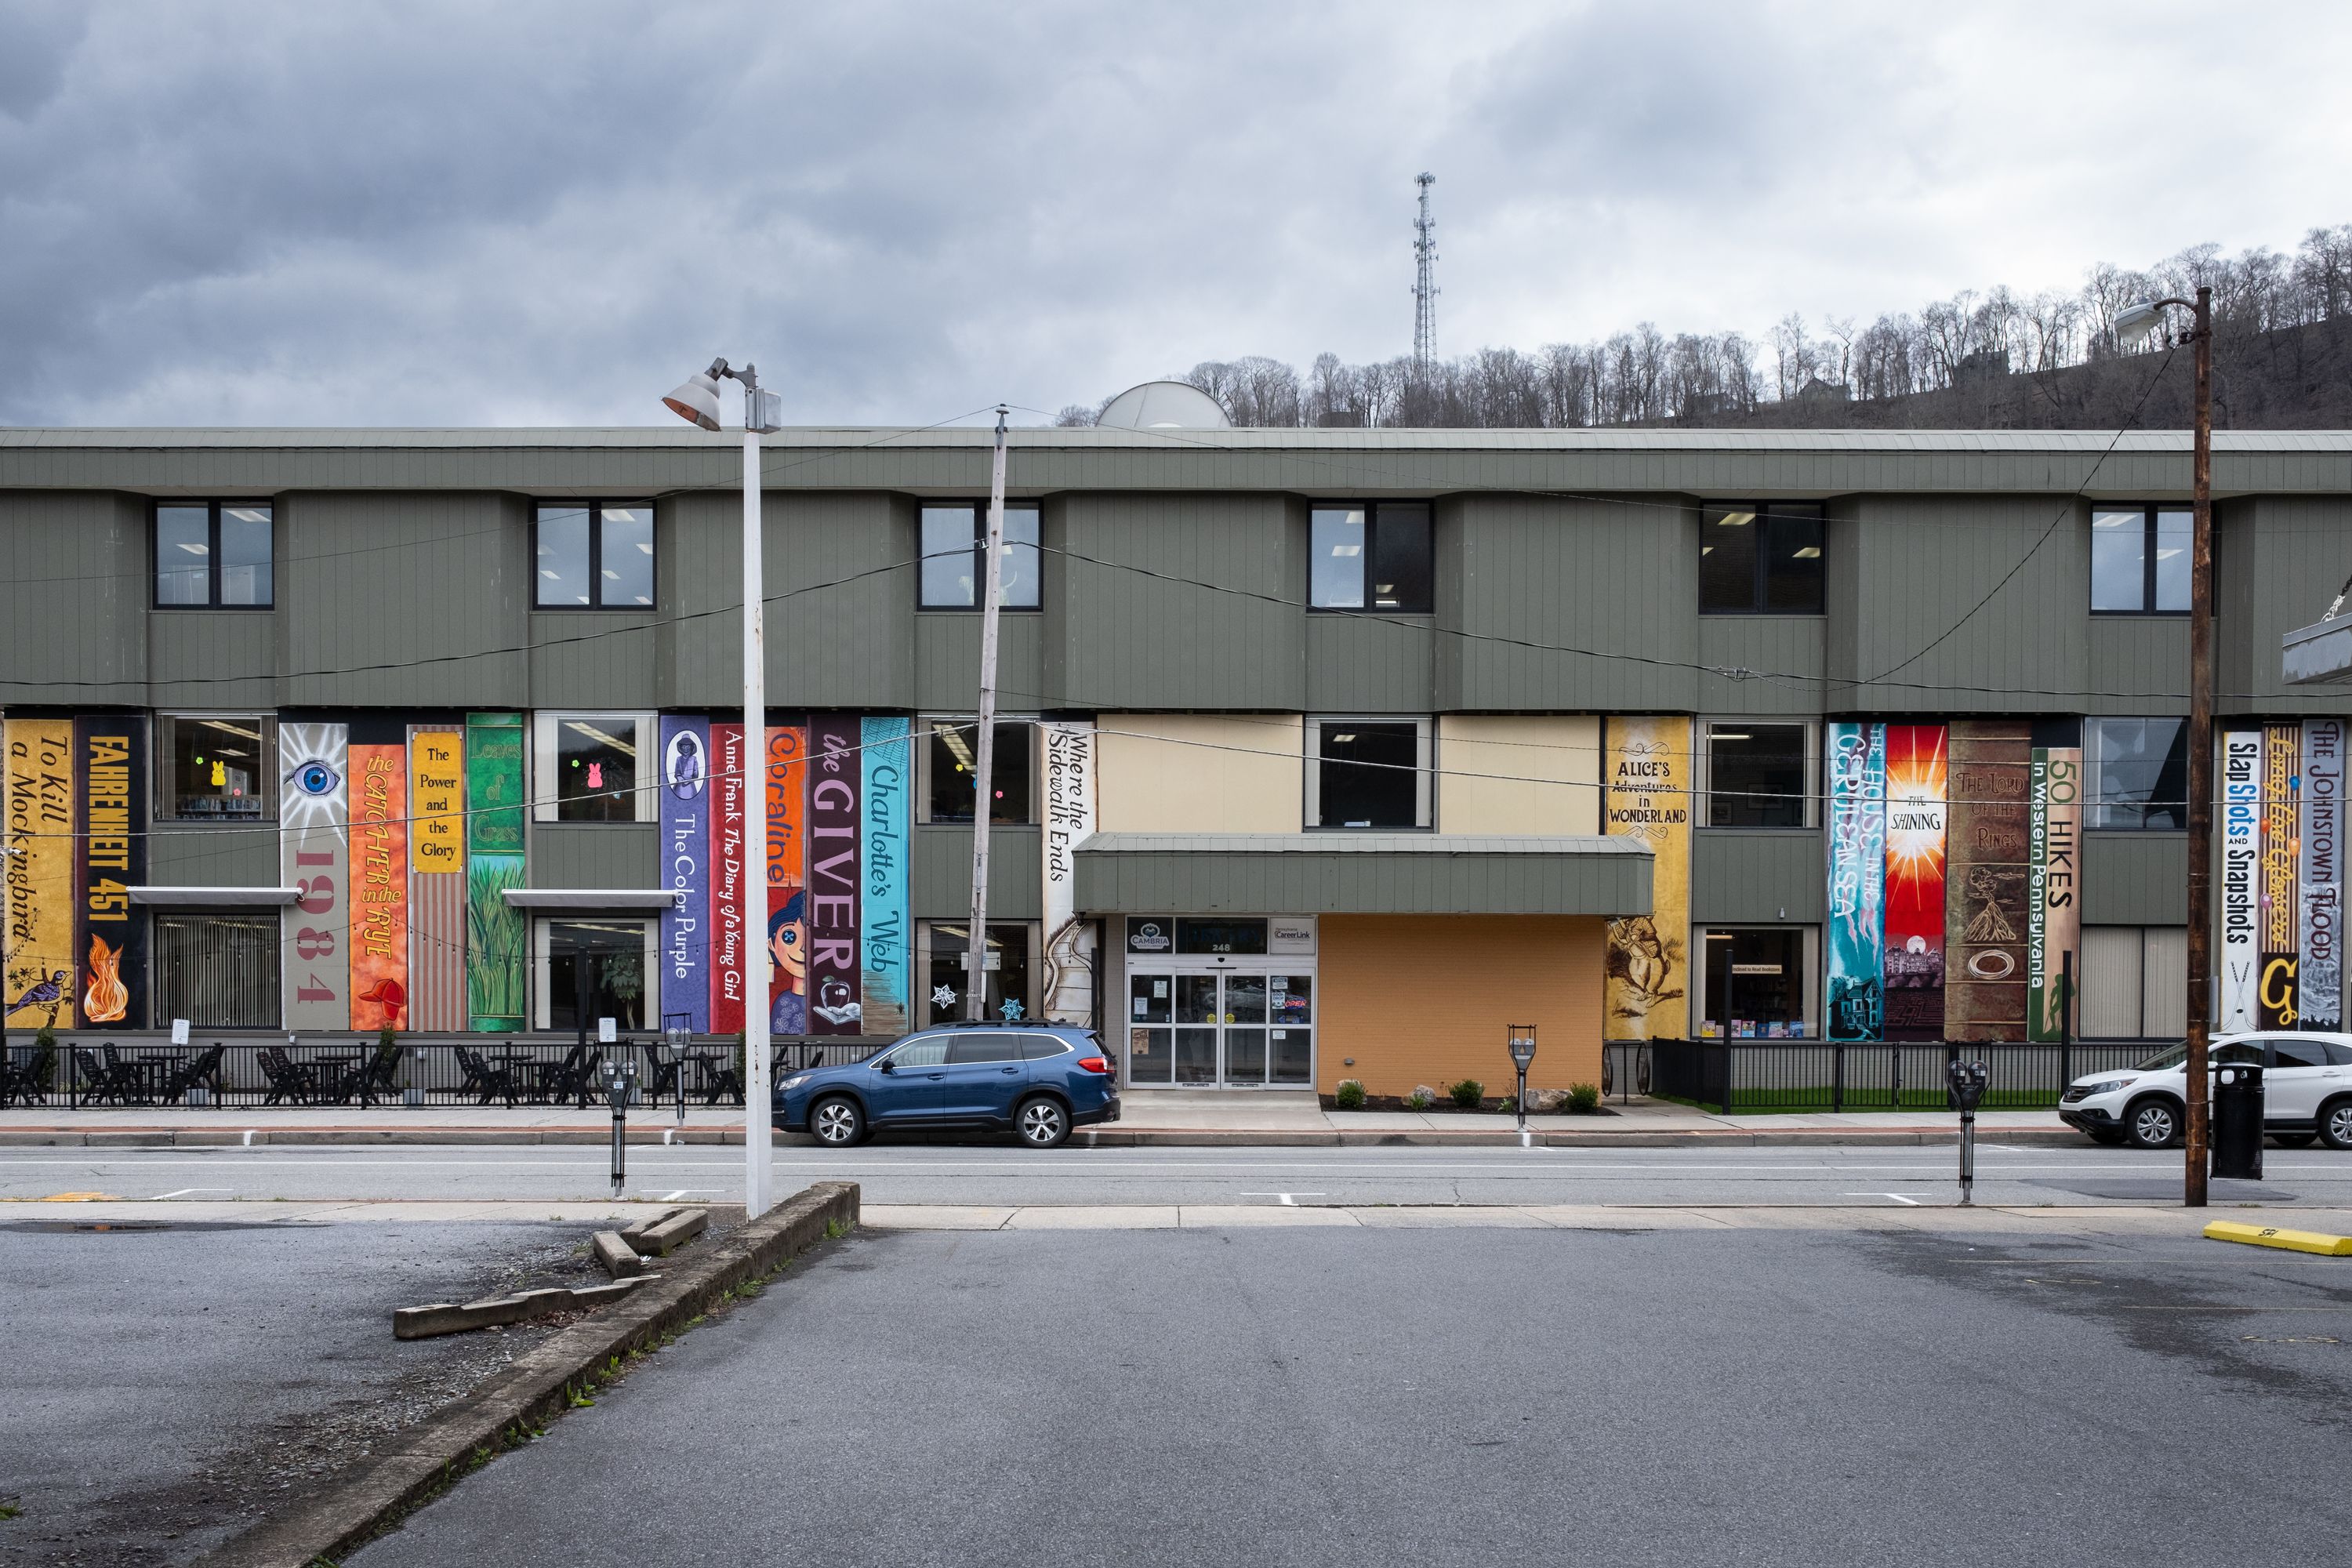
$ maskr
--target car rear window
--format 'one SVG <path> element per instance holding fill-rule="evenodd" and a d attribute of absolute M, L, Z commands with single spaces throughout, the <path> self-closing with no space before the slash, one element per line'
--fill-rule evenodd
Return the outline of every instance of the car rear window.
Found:
<path fill-rule="evenodd" d="M 1002 1034 L 973 1034 L 954 1038 L 947 1058 L 950 1065 L 961 1064 L 1006 1062 L 1020 1059 L 1021 1052 L 1017 1037 Z"/>
<path fill-rule="evenodd" d="M 1066 1054 L 1073 1048 L 1069 1042 L 1058 1037 L 1045 1035 L 1025 1035 L 1021 1039 L 1022 1055 L 1024 1059 L 1038 1060 Z"/>

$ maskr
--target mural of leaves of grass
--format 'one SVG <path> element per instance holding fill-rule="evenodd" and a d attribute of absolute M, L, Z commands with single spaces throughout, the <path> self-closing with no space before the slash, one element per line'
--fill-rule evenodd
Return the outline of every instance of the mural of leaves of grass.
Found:
<path fill-rule="evenodd" d="M 520 1029 L 525 1014 L 525 956 L 526 925 L 522 913 L 506 903 L 504 892 L 524 886 L 524 857 L 477 854 L 467 861 L 467 919 L 469 950 L 467 975 L 468 1007 L 474 1027 Z"/>

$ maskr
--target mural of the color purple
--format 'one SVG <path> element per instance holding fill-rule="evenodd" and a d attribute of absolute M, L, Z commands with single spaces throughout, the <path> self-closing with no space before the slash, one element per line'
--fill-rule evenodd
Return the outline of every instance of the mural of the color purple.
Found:
<path fill-rule="evenodd" d="M 663 1023 L 679 1022 L 697 1034 L 709 1031 L 711 989 L 709 958 L 709 784 L 710 725 L 704 718 L 665 714 L 661 721 L 661 784 L 658 803 L 661 883 L 677 900 L 661 917 L 660 1007 Z"/>

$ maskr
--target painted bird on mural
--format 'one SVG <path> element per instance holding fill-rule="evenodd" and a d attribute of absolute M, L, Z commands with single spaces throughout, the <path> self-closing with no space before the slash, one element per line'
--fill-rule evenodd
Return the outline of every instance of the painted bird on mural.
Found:
<path fill-rule="evenodd" d="M 47 979 L 33 985 L 26 993 L 8 1006 L 7 1013 L 12 1014 L 29 1006 L 45 1005 L 58 1003 L 63 996 L 69 972 L 58 969 Z"/>

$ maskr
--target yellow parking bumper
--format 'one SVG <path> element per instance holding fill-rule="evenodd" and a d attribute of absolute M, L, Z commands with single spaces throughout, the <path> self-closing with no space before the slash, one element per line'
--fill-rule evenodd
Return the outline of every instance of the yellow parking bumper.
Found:
<path fill-rule="evenodd" d="M 2347 1237 L 2226 1221 L 2215 1221 L 2208 1225 L 2202 1233 L 2207 1238 L 2286 1249 L 2327 1257 L 2352 1257 L 2352 1237 Z"/>

